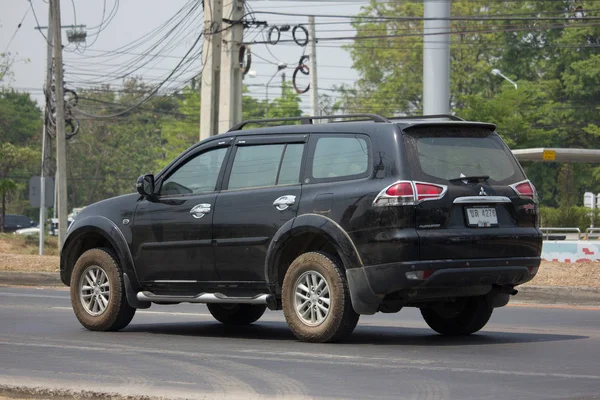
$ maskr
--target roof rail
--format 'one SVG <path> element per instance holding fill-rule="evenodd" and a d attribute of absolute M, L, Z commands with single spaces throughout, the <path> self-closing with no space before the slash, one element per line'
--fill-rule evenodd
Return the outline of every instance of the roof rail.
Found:
<path fill-rule="evenodd" d="M 382 116 L 376 114 L 362 113 L 360 114 L 341 115 L 321 116 L 306 116 L 296 117 L 280 118 L 266 119 L 246 120 L 233 126 L 228 132 L 237 131 L 242 130 L 247 125 L 253 123 L 265 123 L 278 122 L 301 121 L 302 126 L 312 124 L 314 120 L 324 120 L 342 118 L 366 118 L 374 122 L 383 123 L 390 123 L 390 120 Z"/>
<path fill-rule="evenodd" d="M 393 120 L 402 119 L 411 120 L 430 119 L 443 118 L 447 118 L 453 121 L 465 121 L 465 120 L 457 116 L 449 114 L 435 114 L 431 115 L 411 116 L 402 116 L 388 117 L 388 119 Z"/>

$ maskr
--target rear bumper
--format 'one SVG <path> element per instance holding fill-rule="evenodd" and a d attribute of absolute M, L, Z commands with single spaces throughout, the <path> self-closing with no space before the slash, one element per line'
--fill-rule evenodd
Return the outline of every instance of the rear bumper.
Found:
<path fill-rule="evenodd" d="M 346 271 L 353 304 L 356 311 L 361 314 L 372 314 L 377 311 L 379 305 L 388 294 L 405 291 L 409 295 L 416 299 L 420 295 L 422 299 L 426 299 L 428 293 L 441 293 L 448 297 L 466 295 L 474 288 L 480 291 L 488 291 L 494 286 L 514 287 L 530 280 L 534 277 L 541 262 L 541 257 L 522 257 L 518 258 L 506 258 L 404 262 L 383 264 L 351 269 Z M 427 271 L 429 278 L 421 280 L 407 278 L 407 272 Z M 529 267 L 534 267 L 532 272 Z"/>

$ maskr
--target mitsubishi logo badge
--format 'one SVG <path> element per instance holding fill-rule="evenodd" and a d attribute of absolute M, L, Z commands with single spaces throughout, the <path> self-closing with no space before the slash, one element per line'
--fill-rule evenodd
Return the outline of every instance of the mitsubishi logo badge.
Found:
<path fill-rule="evenodd" d="M 479 196 L 486 196 L 488 195 L 482 186 L 480 189 Z"/>

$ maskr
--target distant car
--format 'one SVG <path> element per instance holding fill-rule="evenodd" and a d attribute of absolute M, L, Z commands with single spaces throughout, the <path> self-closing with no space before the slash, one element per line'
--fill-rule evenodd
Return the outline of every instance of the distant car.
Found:
<path fill-rule="evenodd" d="M 9 233 L 14 232 L 20 229 L 33 227 L 37 225 L 37 222 L 33 221 L 28 216 L 20 215 L 6 214 L 4 222 L 4 232 Z"/>
<path fill-rule="evenodd" d="M 19 229 L 14 232 L 14 234 L 23 235 L 35 235 L 39 234 L 40 230 L 39 226 L 35 227 L 34 227 Z"/>

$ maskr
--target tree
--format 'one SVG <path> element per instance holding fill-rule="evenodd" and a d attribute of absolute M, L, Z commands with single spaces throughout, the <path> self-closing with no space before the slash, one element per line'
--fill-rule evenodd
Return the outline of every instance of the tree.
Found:
<path fill-rule="evenodd" d="M 0 186 L 2 225 L 4 227 L 4 216 L 9 205 L 12 207 L 19 204 L 19 200 L 24 198 L 26 185 L 17 183 L 20 181 L 28 181 L 33 174 L 32 170 L 39 155 L 38 146 L 42 124 L 41 117 L 41 112 L 36 102 L 32 100 L 29 94 L 2 88 L 0 92 L 0 137 L 3 141 L 0 145 Z"/>
<path fill-rule="evenodd" d="M 0 146 L 0 185 L 1 207 L 0 231 L 4 233 L 4 226 L 7 196 L 18 188 L 17 182 L 10 178 L 10 174 L 19 168 L 27 166 L 27 165 L 35 162 L 39 156 L 38 152 L 27 147 L 18 147 L 10 143 L 2 143 Z"/>

